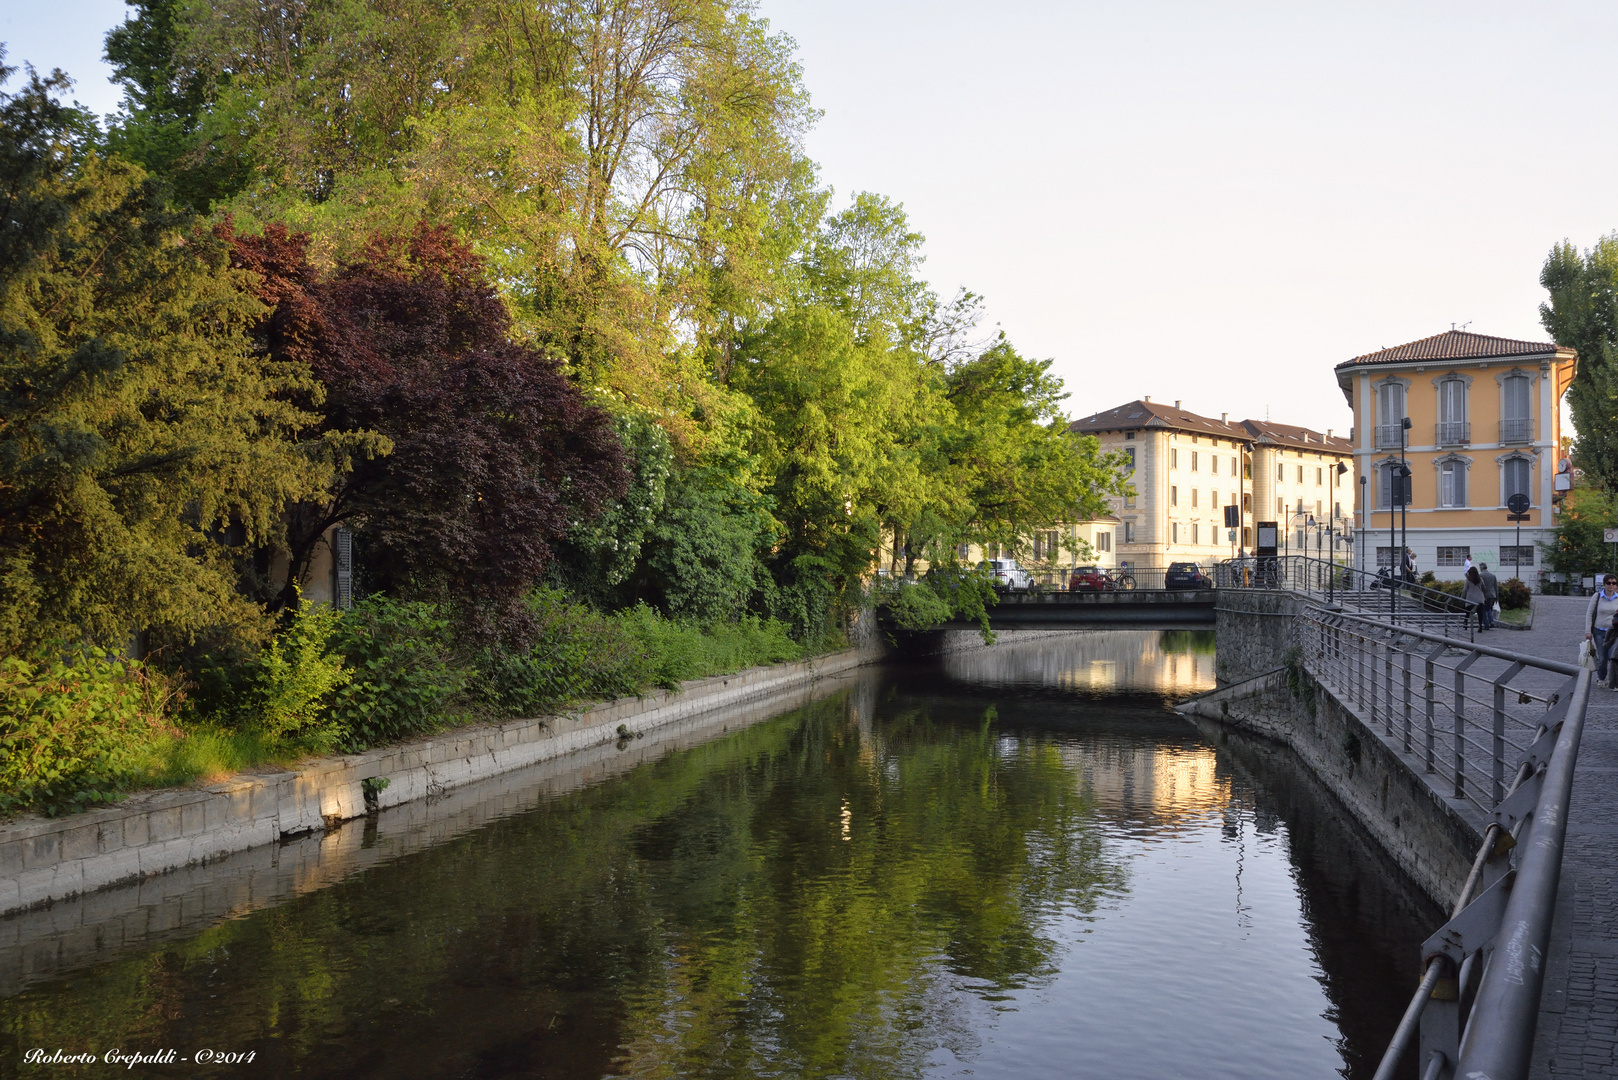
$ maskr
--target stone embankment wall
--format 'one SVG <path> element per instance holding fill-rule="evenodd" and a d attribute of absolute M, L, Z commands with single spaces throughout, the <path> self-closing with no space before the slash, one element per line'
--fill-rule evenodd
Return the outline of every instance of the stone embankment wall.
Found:
<path fill-rule="evenodd" d="M 872 640 L 857 648 L 797 663 L 776 665 L 686 683 L 678 690 L 600 704 L 578 713 L 471 727 L 358 754 L 321 758 L 294 770 L 247 774 L 198 789 L 166 790 L 135 795 L 113 806 L 54 819 L 27 817 L 0 825 L 0 916 L 318 831 L 371 812 L 441 794 L 473 782 L 644 733 L 719 709 L 775 695 L 882 659 L 883 649 Z"/>
<path fill-rule="evenodd" d="M 1357 715 L 1302 671 L 1271 671 L 1179 705 L 1181 713 L 1271 739 L 1290 748 L 1428 896 L 1445 908 L 1452 904 L 1467 875 L 1486 826 L 1470 805 L 1446 797 L 1433 787 L 1419 762 L 1379 732 L 1366 726 Z M 1253 614 L 1267 621 L 1249 628 L 1251 643 L 1276 636 L 1272 669 L 1286 651 L 1269 625 L 1285 621 L 1269 619 L 1267 613 Z M 1244 663 L 1260 664 L 1264 654 L 1255 645 Z M 1225 646 L 1223 623 L 1219 645 L 1222 662 Z"/>
<path fill-rule="evenodd" d="M 1219 590 L 1216 604 L 1216 677 L 1219 685 L 1224 686 L 1275 670 L 1292 645 L 1293 618 L 1303 609 L 1302 599 L 1288 592 L 1259 590 Z"/>

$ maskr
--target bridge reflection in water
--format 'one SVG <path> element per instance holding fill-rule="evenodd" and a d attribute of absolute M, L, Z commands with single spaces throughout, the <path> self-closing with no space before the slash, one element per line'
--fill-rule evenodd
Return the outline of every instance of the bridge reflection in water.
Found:
<path fill-rule="evenodd" d="M 1191 726 L 1167 703 L 1214 683 L 1207 637 L 1134 632 L 1005 638 L 993 648 L 858 674 L 822 700 L 664 754 L 601 782 L 548 787 L 533 800 L 503 783 L 505 817 L 275 904 L 175 936 L 127 937 L 117 954 L 91 966 L 43 972 L 0 1003 L 0 1076 L 18 1075 L 26 1048 L 212 1046 L 256 1052 L 259 1075 L 318 1077 L 1094 1077 L 1368 1077 L 1402 1009 L 1412 953 L 1433 915 L 1285 754 Z M 383 845 L 397 818 L 385 811 L 364 827 Z"/>

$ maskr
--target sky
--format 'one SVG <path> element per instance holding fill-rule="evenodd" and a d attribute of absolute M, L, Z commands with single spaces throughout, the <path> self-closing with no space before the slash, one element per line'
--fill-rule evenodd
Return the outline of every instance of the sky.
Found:
<path fill-rule="evenodd" d="M 760 0 L 760 13 L 797 42 L 806 86 L 823 115 L 805 143 L 842 206 L 858 190 L 899 200 L 927 242 L 924 275 L 943 296 L 963 286 L 987 297 L 986 329 L 1002 328 L 1024 354 L 1053 359 L 1076 417 L 1147 395 L 1202 413 L 1346 429 L 1352 418 L 1331 370 L 1344 359 L 1462 326 L 1474 332 L 1540 341 L 1538 272 L 1551 245 L 1567 238 L 1583 248 L 1618 227 L 1618 142 L 1609 135 L 1618 100 L 1610 43 L 1618 38 L 1618 5 L 1607 3 L 1446 3 L 1078 2 L 1005 5 L 929 0 Z M 111 0 L 64 0 L 0 8 L 9 61 L 63 68 L 80 81 L 75 96 L 101 113 L 114 110 L 118 96 L 100 59 L 101 39 L 125 9 Z"/>

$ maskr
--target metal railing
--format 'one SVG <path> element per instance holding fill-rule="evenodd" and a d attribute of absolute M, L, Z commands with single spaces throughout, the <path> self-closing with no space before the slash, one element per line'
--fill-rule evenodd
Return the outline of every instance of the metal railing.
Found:
<path fill-rule="evenodd" d="M 1387 573 L 1374 575 L 1358 569 L 1308 555 L 1282 555 L 1273 557 L 1226 560 L 1212 568 L 1215 586 L 1222 589 L 1276 589 L 1296 592 L 1349 611 L 1385 619 L 1397 625 L 1422 627 L 1430 632 L 1470 636 L 1476 621 L 1476 606 L 1442 590 L 1410 582 L 1396 581 Z"/>
<path fill-rule="evenodd" d="M 1436 424 L 1435 436 L 1437 445 L 1442 446 L 1467 444 L 1470 440 L 1470 423 L 1466 421 L 1444 421 Z"/>
<path fill-rule="evenodd" d="M 1297 621 L 1304 670 L 1442 796 L 1463 806 L 1484 831 L 1483 840 L 1449 921 L 1423 944 L 1421 983 L 1376 1072 L 1377 1080 L 1391 1078 L 1419 1030 L 1422 1077 L 1486 1076 L 1498 1080 L 1528 1075 L 1576 761 L 1591 682 L 1589 670 L 1313 606 Z"/>
<path fill-rule="evenodd" d="M 1381 449 L 1400 448 L 1402 443 L 1402 424 L 1397 422 L 1389 424 L 1375 424 L 1375 434 L 1376 448 Z"/>
<path fill-rule="evenodd" d="M 1533 421 L 1530 417 L 1499 420 L 1499 441 L 1504 444 L 1524 444 L 1533 442 Z"/>

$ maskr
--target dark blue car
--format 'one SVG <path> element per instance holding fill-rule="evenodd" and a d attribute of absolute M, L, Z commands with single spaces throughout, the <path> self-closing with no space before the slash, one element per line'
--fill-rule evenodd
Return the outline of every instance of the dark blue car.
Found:
<path fill-rule="evenodd" d="M 1209 589 L 1213 587 L 1212 579 L 1204 573 L 1196 563 L 1188 562 L 1172 563 L 1165 572 L 1165 589 Z"/>

